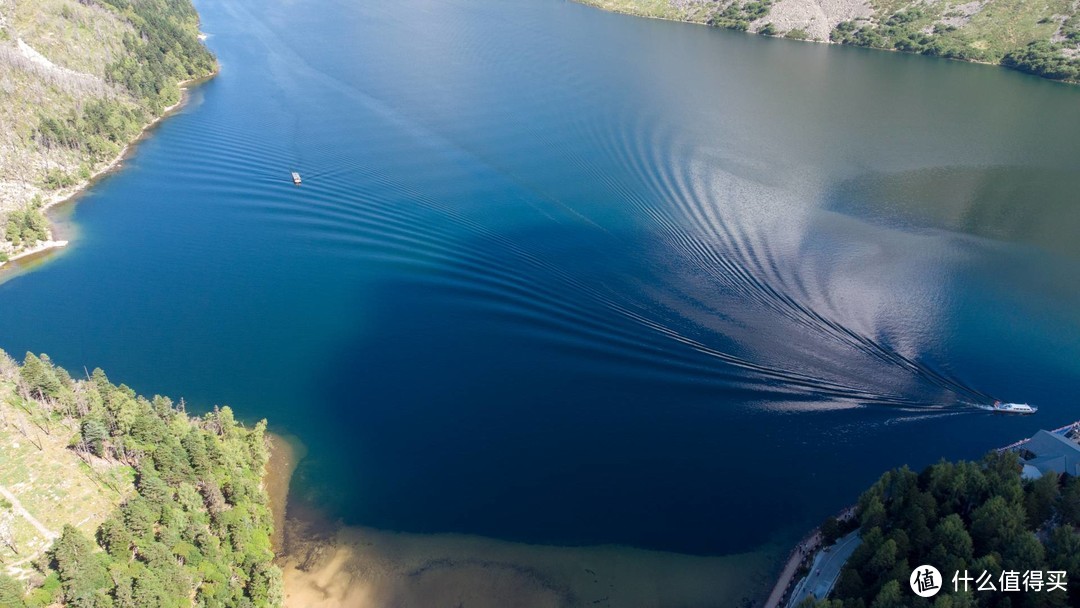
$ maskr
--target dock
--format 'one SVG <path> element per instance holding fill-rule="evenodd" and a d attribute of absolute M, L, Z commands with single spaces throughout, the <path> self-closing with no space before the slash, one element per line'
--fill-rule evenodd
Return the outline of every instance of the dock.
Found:
<path fill-rule="evenodd" d="M 295 171 L 291 173 L 292 180 L 295 185 L 300 185 L 302 182 L 301 177 L 299 173 Z"/>
<path fill-rule="evenodd" d="M 1080 420 L 1049 431 L 1050 434 L 1065 436 L 1071 431 L 1076 433 L 1080 433 Z M 997 449 L 996 452 L 1000 453 L 1016 449 L 1030 442 L 1032 438 L 1026 438 Z"/>

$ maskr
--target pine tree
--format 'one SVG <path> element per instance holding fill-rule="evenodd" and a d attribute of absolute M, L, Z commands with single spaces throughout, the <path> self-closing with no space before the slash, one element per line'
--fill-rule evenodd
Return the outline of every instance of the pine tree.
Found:
<path fill-rule="evenodd" d="M 65 604 L 71 608 L 94 608 L 97 604 L 98 598 L 108 585 L 108 578 L 101 558 L 95 553 L 93 543 L 76 528 L 70 525 L 65 525 L 61 534 L 50 552 L 54 567 L 60 576 Z"/>
<path fill-rule="evenodd" d="M 7 608 L 25 608 L 25 604 L 23 598 L 24 591 L 21 583 L 0 571 L 0 607 Z"/>
<path fill-rule="evenodd" d="M 61 381 L 53 369 L 47 358 L 42 359 L 27 351 L 21 372 L 21 380 L 31 395 L 36 398 L 54 397 L 58 395 L 62 387 Z"/>

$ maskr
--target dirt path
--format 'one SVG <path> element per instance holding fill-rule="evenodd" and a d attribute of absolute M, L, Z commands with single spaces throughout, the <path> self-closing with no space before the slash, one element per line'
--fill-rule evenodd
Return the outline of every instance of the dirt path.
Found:
<path fill-rule="evenodd" d="M 15 495 L 1 485 L 0 487 L 0 495 L 5 499 L 12 504 L 13 511 L 25 519 L 39 531 L 46 539 L 51 540 L 60 536 L 46 527 L 23 507 L 21 503 Z"/>

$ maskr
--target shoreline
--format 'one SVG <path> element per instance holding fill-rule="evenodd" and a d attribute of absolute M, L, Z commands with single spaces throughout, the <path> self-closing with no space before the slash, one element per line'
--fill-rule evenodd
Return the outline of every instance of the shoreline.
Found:
<path fill-rule="evenodd" d="M 277 560 L 282 560 L 286 553 L 285 531 L 288 508 L 288 493 L 292 477 L 299 463 L 307 451 L 300 442 L 281 434 L 268 431 L 266 435 L 270 456 L 263 472 L 262 485 L 266 492 L 274 526 L 271 542 L 271 547 Z"/>
<path fill-rule="evenodd" d="M 263 479 L 275 527 L 271 540 L 276 565 L 282 569 L 284 608 L 379 608 L 394 605 L 465 605 L 475 608 L 613 606 L 649 608 L 662 605 L 749 605 L 768 591 L 774 564 L 781 556 L 781 546 L 772 543 L 744 553 L 716 556 L 699 556 L 613 545 L 571 546 L 532 544 L 459 533 L 410 533 L 345 524 L 301 499 L 290 500 L 288 486 L 307 448 L 294 437 L 281 433 L 267 432 L 270 453 Z"/>
<path fill-rule="evenodd" d="M 778 576 L 771 593 L 763 608 L 780 608 L 789 604 L 793 596 L 810 576 L 808 572 L 795 579 L 804 565 L 812 566 L 818 556 L 830 550 L 834 545 L 822 546 L 821 525 L 812 530 L 792 549 L 788 559 Z M 857 504 L 852 504 L 842 510 L 834 516 L 839 523 L 850 523 L 857 513 Z M 991 451 L 998 453 L 1014 450 L 1030 442 L 1032 438 L 1028 437 Z M 1059 434 L 1071 429 L 1080 428 L 1080 419 L 1049 431 L 1050 433 Z"/>
<path fill-rule="evenodd" d="M 507 606 L 558 607 L 618 606 L 625 608 L 651 608 L 659 606 L 751 605 L 767 591 L 778 546 L 762 547 L 749 552 L 717 556 L 699 556 L 613 545 L 566 546 L 523 543 L 460 533 L 408 533 L 341 524 L 302 504 L 293 504 L 286 524 L 287 550 L 276 562 L 282 569 L 286 608 L 377 608 L 391 606 L 463 605 L 478 608 L 502 608 Z"/>
<path fill-rule="evenodd" d="M 282 569 L 284 608 L 380 608 L 387 605 L 443 605 L 447 599 L 476 608 L 531 607 L 616 606 L 649 608 L 661 605 L 745 605 L 768 592 L 774 563 L 782 557 L 780 544 L 770 543 L 744 553 L 715 556 L 699 556 L 613 545 L 569 546 L 532 544 L 459 533 L 409 533 L 345 524 L 301 499 L 290 500 L 289 491 L 293 476 L 307 449 L 297 438 L 282 432 L 266 432 L 271 453 L 262 478 L 275 526 L 271 540 L 276 565 Z"/>
<path fill-rule="evenodd" d="M 822 546 L 823 538 L 820 525 L 813 529 L 793 547 L 781 569 L 777 574 L 776 581 L 764 604 L 763 608 L 780 608 L 788 604 L 797 586 L 805 577 L 796 578 L 805 564 L 812 563 L 818 553 L 828 548 Z M 849 505 L 835 515 L 838 522 L 850 522 L 855 514 L 857 505 Z"/>
<path fill-rule="evenodd" d="M 64 248 L 70 244 L 70 240 L 58 240 L 54 238 L 58 224 L 48 211 L 53 208 L 66 203 L 73 203 L 89 189 L 108 174 L 121 168 L 124 160 L 134 153 L 138 143 L 148 136 L 152 129 L 164 120 L 182 109 L 189 100 L 189 89 L 217 77 L 220 67 L 215 67 L 214 72 L 204 77 L 179 81 L 180 99 L 175 103 L 163 109 L 161 113 L 146 123 L 132 139 L 126 143 L 115 157 L 85 179 L 76 184 L 52 193 L 43 203 L 41 209 L 49 223 L 49 238 L 45 241 L 39 241 L 31 248 L 13 253 L 6 261 L 0 262 L 0 281 L 9 278 L 7 269 L 14 262 L 37 256 L 56 249 Z"/>
<path fill-rule="evenodd" d="M 6 262 L 0 262 L 0 270 L 9 263 L 33 256 L 50 250 L 65 247 L 69 244 L 69 240 L 55 240 L 51 238 L 44 241 L 39 241 L 32 247 L 10 256 Z M 50 226 L 50 234 L 52 231 L 52 226 Z"/>
<path fill-rule="evenodd" d="M 761 31 L 741 30 L 711 25 L 706 21 L 657 15 L 622 7 L 616 3 L 608 2 L 601 0 L 572 0 L 573 2 L 607 12 L 635 17 L 664 21 L 697 25 L 763 37 L 838 46 L 921 56 L 948 61 L 995 67 L 1035 77 L 1044 80 L 1072 85 L 1080 85 L 1080 81 L 1050 78 L 1010 67 L 1003 64 L 980 60 L 941 56 L 901 50 L 894 48 L 882 48 L 837 42 L 830 39 L 804 38 L 762 33 Z"/>

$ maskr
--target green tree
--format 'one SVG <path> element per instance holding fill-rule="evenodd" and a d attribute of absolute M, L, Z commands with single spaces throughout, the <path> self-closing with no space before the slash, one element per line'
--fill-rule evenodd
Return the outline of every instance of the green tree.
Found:
<path fill-rule="evenodd" d="M 1033 532 L 1027 531 L 1021 531 L 1012 540 L 1006 543 L 1001 552 L 1003 567 L 1021 571 L 1041 569 L 1045 562 L 1045 550 L 1042 544 Z"/>
<path fill-rule="evenodd" d="M 1057 509 L 1063 521 L 1074 526 L 1080 526 L 1080 477 L 1068 476 L 1060 495 L 1057 506 Z"/>
<path fill-rule="evenodd" d="M 1065 475 L 1061 490 L 1055 475 L 1027 484 L 1021 481 L 1017 455 L 991 453 L 979 462 L 939 462 L 915 476 L 903 468 L 887 472 L 860 497 L 856 512 L 862 523 L 862 544 L 855 550 L 843 568 L 831 596 L 846 608 L 862 608 L 897 605 L 913 608 L 1047 608 L 1067 605 L 1065 594 L 1008 594 L 991 598 L 969 593 L 943 593 L 931 601 L 906 595 L 906 581 L 912 565 L 926 563 L 935 565 L 944 573 L 963 570 L 996 574 L 1006 570 L 1062 570 L 1080 573 L 1080 534 L 1073 525 L 1072 518 L 1080 514 L 1080 483 Z M 1080 588 L 1080 574 L 1074 585 L 1071 577 L 1069 588 Z"/>
<path fill-rule="evenodd" d="M 206 445 L 204 435 L 197 429 L 191 428 L 181 441 L 181 445 L 185 449 L 190 463 L 195 472 L 200 475 L 205 475 L 211 470 L 212 464 Z"/>
<path fill-rule="evenodd" d="M 971 534 L 976 549 L 981 553 L 1000 551 L 1007 543 L 1015 542 L 1022 533 L 1026 515 L 1020 505 L 1011 504 L 1000 496 L 994 496 L 972 513 Z"/>
<path fill-rule="evenodd" d="M 1076 589 L 1080 589 L 1080 532 L 1068 524 L 1055 527 L 1049 537 L 1047 549 L 1046 568 L 1054 570 L 1067 571 L 1069 578 L 1070 597 L 1076 594 Z"/>
<path fill-rule="evenodd" d="M 1039 478 L 1030 483 L 1024 499 L 1025 510 L 1028 517 L 1028 527 L 1034 529 L 1038 528 L 1049 519 L 1053 512 L 1055 505 L 1060 494 L 1059 477 L 1055 472 L 1047 472 Z"/>
<path fill-rule="evenodd" d="M 4 236 L 6 240 L 12 243 L 17 247 L 32 245 L 39 241 L 48 240 L 48 222 L 40 210 L 40 199 L 36 200 L 23 209 L 10 211 L 7 216 L 7 221 L 5 225 Z"/>
<path fill-rule="evenodd" d="M 105 442 L 108 437 L 108 433 L 103 423 L 99 420 L 95 418 L 87 418 L 82 421 L 80 428 L 81 440 L 91 452 L 100 457 L 104 456 L 105 452 Z"/>
<path fill-rule="evenodd" d="M 864 531 L 874 528 L 879 528 L 885 524 L 887 516 L 883 501 L 878 494 L 871 494 L 865 501 L 864 505 L 860 504 L 861 515 L 861 527 Z"/>
<path fill-rule="evenodd" d="M 836 517 L 829 516 L 822 524 L 820 529 L 823 545 L 828 546 L 834 544 L 842 534 L 842 529 L 840 523 Z"/>
<path fill-rule="evenodd" d="M 39 399 L 49 397 L 56 397 L 62 388 L 61 380 L 53 368 L 47 357 L 40 358 L 27 351 L 20 374 L 22 381 L 32 396 Z"/>
<path fill-rule="evenodd" d="M 973 556 L 973 543 L 972 539 L 959 515 L 953 513 L 944 518 L 934 530 L 934 540 L 943 547 L 947 555 L 959 558 L 963 561 L 969 561 Z"/>
<path fill-rule="evenodd" d="M 24 592 L 23 585 L 3 572 L 0 572 L 0 607 L 9 608 L 25 608 L 25 603 L 23 598 Z"/>
<path fill-rule="evenodd" d="M 852 568 L 844 568 L 834 589 L 834 594 L 840 598 L 846 598 L 859 597 L 867 586 L 857 570 Z"/>
<path fill-rule="evenodd" d="M 6 373 L 33 388 L 27 408 L 43 407 L 49 416 L 62 416 L 79 429 L 79 442 L 99 452 L 113 451 L 136 472 L 135 493 L 98 527 L 95 538 L 102 551 L 73 527 L 66 527 L 51 549 L 49 568 L 43 583 L 28 594 L 28 604 L 38 608 L 60 602 L 71 608 L 188 608 L 193 605 L 224 608 L 245 607 L 272 608 L 282 605 L 281 576 L 270 547 L 272 521 L 261 479 L 268 457 L 264 420 L 249 430 L 225 407 L 203 417 L 190 417 L 165 398 L 145 399 L 126 386 L 114 386 L 99 369 L 87 380 L 75 380 L 43 356 L 28 355 L 23 367 Z M 57 391 L 64 397 L 61 408 L 37 402 Z"/>
<path fill-rule="evenodd" d="M 883 585 L 880 591 L 875 598 L 870 607 L 871 608 L 908 608 L 907 599 L 901 592 L 898 580 L 892 580 Z"/>
<path fill-rule="evenodd" d="M 103 562 L 95 553 L 93 543 L 76 528 L 70 525 L 65 525 L 60 537 L 56 540 L 50 552 L 53 565 L 59 575 L 63 591 L 63 597 L 66 605 L 72 608 L 93 608 L 99 604 L 99 598 L 104 597 L 104 591 L 108 585 L 108 580 Z"/>
<path fill-rule="evenodd" d="M 1075 80 L 1080 79 L 1080 61 L 1074 58 L 1067 57 L 1063 52 L 1063 45 L 1055 42 L 1040 40 L 1029 43 L 1026 47 L 1008 53 L 1002 60 L 1003 65 L 1022 71 L 1053 79 L 1064 80 Z"/>
<path fill-rule="evenodd" d="M 965 593 L 964 592 L 953 594 L 940 594 L 934 599 L 933 608 L 974 608 L 978 605 L 971 592 Z"/>
<path fill-rule="evenodd" d="M 898 550 L 896 542 L 891 538 L 884 541 L 873 555 L 868 563 L 869 570 L 880 577 L 880 576 L 892 570 L 896 564 L 898 559 Z"/>
<path fill-rule="evenodd" d="M 125 526 L 134 538 L 147 537 L 153 532 L 153 528 L 160 516 L 160 509 L 155 509 L 151 503 L 141 496 L 136 496 L 125 503 L 121 509 Z"/>
<path fill-rule="evenodd" d="M 131 533 L 122 521 L 112 516 L 100 525 L 98 531 L 99 544 L 105 549 L 114 560 L 127 561 L 132 557 L 131 548 L 134 541 Z"/>

